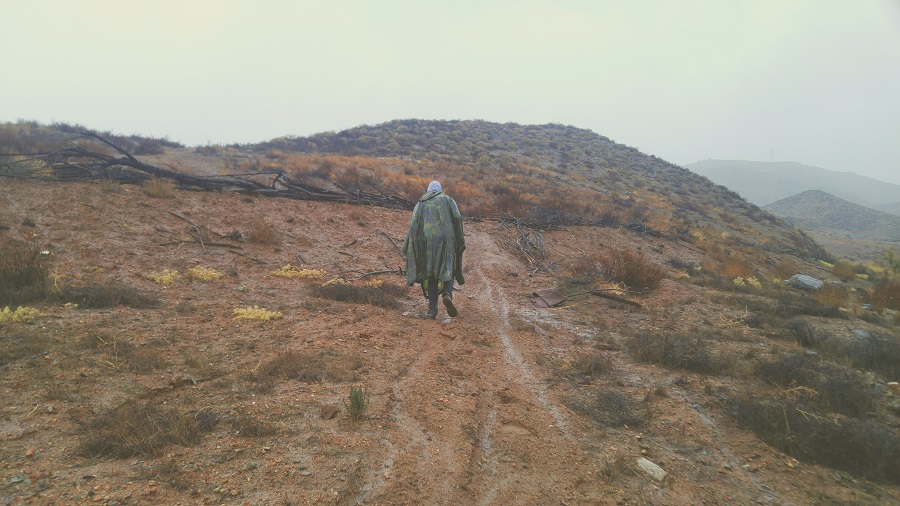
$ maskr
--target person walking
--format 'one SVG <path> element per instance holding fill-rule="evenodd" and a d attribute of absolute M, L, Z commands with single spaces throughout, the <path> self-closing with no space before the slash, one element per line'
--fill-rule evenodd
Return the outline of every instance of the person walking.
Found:
<path fill-rule="evenodd" d="M 453 292 L 454 280 L 463 285 L 465 281 L 462 272 L 462 255 L 466 247 L 464 238 L 461 215 L 456 202 L 442 191 L 442 185 L 437 181 L 432 181 L 414 208 L 409 229 L 401 251 L 406 257 L 407 285 L 412 286 L 416 283 L 421 283 L 423 292 L 429 303 L 427 313 L 415 315 L 421 318 L 436 319 L 438 311 L 438 296 L 441 295 L 448 316 L 455 317 L 459 313 L 453 303 Z"/>

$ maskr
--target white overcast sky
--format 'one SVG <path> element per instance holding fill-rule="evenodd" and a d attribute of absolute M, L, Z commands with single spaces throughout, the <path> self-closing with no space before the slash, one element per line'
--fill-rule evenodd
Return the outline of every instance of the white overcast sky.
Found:
<path fill-rule="evenodd" d="M 900 183 L 900 0 L 453 0 L 218 1 L 214 0 L 0 0 L 0 122 L 27 119 L 75 123 L 120 134 L 163 136 L 188 144 L 255 142 L 285 135 L 302 135 L 400 119 L 476 119 L 527 124 L 559 123 L 584 128 L 680 165 L 711 158 L 793 161 Z"/>

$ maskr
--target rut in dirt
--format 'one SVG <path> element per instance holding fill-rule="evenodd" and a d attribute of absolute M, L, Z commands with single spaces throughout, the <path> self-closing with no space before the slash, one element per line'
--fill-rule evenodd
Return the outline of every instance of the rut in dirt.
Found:
<path fill-rule="evenodd" d="M 393 430 L 382 440 L 385 451 L 380 467 L 362 487 L 358 499 L 368 501 L 437 498 L 446 503 L 490 504 L 513 492 L 535 495 L 533 481 L 527 475 L 535 472 L 534 466 L 523 468 L 510 464 L 539 462 L 548 458 L 547 448 L 571 447 L 571 433 L 565 418 L 533 371 L 535 367 L 522 354 L 511 331 L 509 303 L 504 289 L 492 281 L 491 273 L 498 272 L 511 261 L 486 232 L 475 232 L 469 240 L 468 282 L 460 293 L 466 295 L 460 317 L 452 320 L 434 321 L 410 320 L 411 338 L 409 344 L 415 351 L 414 358 L 391 386 L 389 413 Z"/>

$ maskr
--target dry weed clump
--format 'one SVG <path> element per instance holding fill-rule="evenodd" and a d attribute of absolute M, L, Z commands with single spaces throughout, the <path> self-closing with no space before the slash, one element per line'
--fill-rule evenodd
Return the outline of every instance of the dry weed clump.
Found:
<path fill-rule="evenodd" d="M 807 394 L 804 399 L 807 404 L 816 406 L 819 410 L 828 410 L 852 417 L 863 418 L 874 408 L 875 399 L 868 384 L 858 372 L 823 363 L 803 353 L 783 355 L 775 360 L 760 363 L 757 367 L 757 375 L 767 383 L 784 388 L 807 387 Z"/>
<path fill-rule="evenodd" d="M 649 418 L 649 409 L 645 402 L 634 399 L 626 393 L 618 390 L 601 387 L 586 399 L 574 399 L 567 402 L 571 409 L 586 416 L 593 421 L 607 427 L 619 427 L 625 425 L 632 427 L 639 427 L 645 424 Z"/>
<path fill-rule="evenodd" d="M 363 367 L 363 361 L 357 357 L 345 355 L 327 351 L 319 353 L 289 351 L 262 363 L 247 378 L 254 383 L 263 385 L 267 391 L 276 379 L 289 379 L 305 382 L 338 381 L 357 380 L 356 372 Z"/>
<path fill-rule="evenodd" d="M 345 280 L 338 278 L 313 289 L 312 295 L 319 298 L 334 300 L 343 302 L 360 303 L 389 308 L 396 308 L 400 306 L 399 298 L 406 294 L 406 289 L 391 283 L 368 283 L 362 286 L 356 286 Z"/>
<path fill-rule="evenodd" d="M 201 266 L 195 266 L 185 270 L 185 277 L 191 280 L 210 282 L 219 282 L 224 276 L 224 274 L 214 269 Z"/>
<path fill-rule="evenodd" d="M 661 281 L 665 276 L 665 270 L 651 261 L 641 253 L 631 249 L 614 249 L 597 257 L 596 261 L 598 269 L 607 279 L 624 284 L 632 290 L 652 290 L 658 287 Z"/>
<path fill-rule="evenodd" d="M 204 434 L 213 430 L 219 422 L 219 416 L 209 410 L 202 410 L 194 413 L 157 403 L 130 400 L 104 414 L 89 423 L 82 423 L 83 439 L 79 448 L 79 454 L 89 457 L 110 456 L 120 458 L 129 458 L 139 455 L 159 455 L 167 445 L 191 446 L 198 443 Z"/>
<path fill-rule="evenodd" d="M 744 260 L 736 257 L 730 257 L 724 261 L 720 272 L 723 277 L 732 278 L 741 278 L 745 279 L 750 278 L 754 278 L 755 274 L 755 270 L 753 266 Z"/>
<path fill-rule="evenodd" d="M 0 368 L 17 360 L 34 356 L 44 352 L 50 351 L 52 343 L 46 332 L 39 331 L 30 327 L 18 326 L 4 326 L 0 328 Z"/>
<path fill-rule="evenodd" d="M 819 289 L 814 291 L 811 296 L 819 305 L 838 308 L 847 306 L 849 293 L 846 287 L 838 284 L 829 283 L 824 285 Z"/>
<path fill-rule="evenodd" d="M 877 311 L 882 312 L 886 309 L 900 310 L 900 279 L 891 280 L 883 279 L 877 282 L 868 290 L 867 297 L 868 301 Z"/>
<path fill-rule="evenodd" d="M 283 317 L 283 313 L 276 311 L 270 311 L 264 308 L 257 306 L 245 308 L 237 308 L 233 310 L 234 319 L 238 320 L 267 321 L 275 319 L 279 319 Z"/>
<path fill-rule="evenodd" d="M 140 184 L 143 190 L 148 196 L 158 198 L 173 198 L 175 195 L 175 191 L 176 187 L 174 182 L 164 179 L 154 177 L 146 180 Z"/>
<path fill-rule="evenodd" d="M 326 273 L 324 270 L 316 269 L 310 269 L 292 266 L 291 264 L 288 264 L 271 273 L 275 276 L 282 277 L 290 279 L 317 280 L 323 279 Z"/>
<path fill-rule="evenodd" d="M 274 227 L 267 219 L 260 219 L 251 224 L 251 227 L 248 233 L 248 240 L 253 243 L 268 245 L 280 245 L 281 239 Z"/>
<path fill-rule="evenodd" d="M 49 262 L 47 257 L 36 244 L 29 244 L 0 237 L 0 305 L 19 305 L 43 299 L 48 293 Z"/>
<path fill-rule="evenodd" d="M 116 307 L 120 305 L 129 307 L 142 309 L 155 308 L 159 306 L 160 300 L 152 295 L 147 295 L 133 287 L 118 283 L 113 283 L 106 285 L 65 286 L 53 297 L 61 302 L 71 304 L 76 304 L 80 307 L 87 309 Z"/>
<path fill-rule="evenodd" d="M 775 394 L 761 395 L 757 392 L 748 392 L 730 399 L 731 414 L 738 423 L 756 433 L 761 440 L 801 461 L 827 466 L 867 478 L 896 484 L 900 483 L 900 436 L 888 428 L 878 426 L 874 421 L 856 419 L 822 412 L 807 403 L 810 391 L 800 388 L 793 388 Z"/>
<path fill-rule="evenodd" d="M 671 368 L 682 369 L 705 374 L 720 374 L 731 365 L 729 360 L 718 357 L 710 352 L 706 343 L 701 338 L 690 338 L 676 334 L 646 332 L 630 341 L 628 347 L 639 361 L 661 365 Z"/>

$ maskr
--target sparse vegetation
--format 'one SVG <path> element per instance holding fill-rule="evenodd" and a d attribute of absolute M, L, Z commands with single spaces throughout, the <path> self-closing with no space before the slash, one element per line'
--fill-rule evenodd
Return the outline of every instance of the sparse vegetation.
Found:
<path fill-rule="evenodd" d="M 272 224 L 267 219 L 259 219 L 252 223 L 248 235 L 248 240 L 253 243 L 268 245 L 277 245 L 281 243 L 281 239 L 278 233 Z"/>
<path fill-rule="evenodd" d="M 167 268 L 160 272 L 153 272 L 145 276 L 156 284 L 166 286 L 173 285 L 180 276 L 179 272 L 176 270 Z"/>
<path fill-rule="evenodd" d="M 369 402 L 369 394 L 363 387 L 357 386 L 351 386 L 349 392 L 348 399 L 344 400 L 344 405 L 349 414 L 351 421 L 356 422 L 363 419 L 368 408 Z"/>
<path fill-rule="evenodd" d="M 645 332 L 638 337 L 631 340 L 628 345 L 637 360 L 661 365 L 672 368 L 688 370 L 705 374 L 718 374 L 724 371 L 728 365 L 728 361 L 714 355 L 708 349 L 708 345 L 699 338 L 689 338 L 678 334 Z"/>
<path fill-rule="evenodd" d="M 188 279 L 209 282 L 216 282 L 221 280 L 224 276 L 224 274 L 214 269 L 201 266 L 196 266 L 189 268 L 185 271 L 185 275 Z"/>
<path fill-rule="evenodd" d="M 33 323 L 36 317 L 44 316 L 40 311 L 34 308 L 20 306 L 13 310 L 8 307 L 3 308 L 0 312 L 0 323 Z"/>
<path fill-rule="evenodd" d="M 214 429 L 219 421 L 219 416 L 211 410 L 202 410 L 194 412 L 152 402 L 133 401 L 128 401 L 98 417 L 91 422 L 82 424 L 83 439 L 78 453 L 88 457 L 110 456 L 120 458 L 129 458 L 139 455 L 159 455 L 168 445 L 191 446 L 199 442 L 204 434 Z"/>
<path fill-rule="evenodd" d="M 35 244 L 30 244 L 0 237 L 0 305 L 20 305 L 39 300 L 45 297 L 48 293 L 48 284 L 49 268 L 47 256 L 42 254 L 40 248 Z"/>
<path fill-rule="evenodd" d="M 266 321 L 283 318 L 283 313 L 276 311 L 272 311 L 256 306 L 245 308 L 237 308 L 233 310 L 234 319 L 239 320 Z"/>
<path fill-rule="evenodd" d="M 146 309 L 158 307 L 160 302 L 156 296 L 145 294 L 136 288 L 131 286 L 119 283 L 78 286 L 65 286 L 53 297 L 63 303 L 75 304 L 79 307 L 84 309 L 116 307 L 120 305 L 129 307 Z"/>
<path fill-rule="evenodd" d="M 271 273 L 276 276 L 292 279 L 317 280 L 324 278 L 326 271 L 319 269 L 309 269 L 301 267 L 297 267 L 288 264 Z"/>
<path fill-rule="evenodd" d="M 399 298 L 406 294 L 406 290 L 394 284 L 388 283 L 383 283 L 379 285 L 369 284 L 361 286 L 354 285 L 347 281 L 341 280 L 332 280 L 320 286 L 315 287 L 312 291 L 312 295 L 320 298 L 346 302 L 366 304 L 382 307 L 391 308 L 399 307 Z"/>
<path fill-rule="evenodd" d="M 575 411 L 583 414 L 595 422 L 607 427 L 620 427 L 626 425 L 630 427 L 639 427 L 646 423 L 649 416 L 649 409 L 645 402 L 634 399 L 627 394 L 619 390 L 603 387 L 589 395 L 587 399 L 569 400 L 568 405 Z"/>
<path fill-rule="evenodd" d="M 158 178 L 151 178 L 142 182 L 141 186 L 143 190 L 148 196 L 156 198 L 174 198 L 176 186 L 172 181 Z"/>
<path fill-rule="evenodd" d="M 794 388 L 777 395 L 762 396 L 757 393 L 747 393 L 731 399 L 733 417 L 740 424 L 755 432 L 763 441 L 802 461 L 824 465 L 860 474 L 870 479 L 900 484 L 900 436 L 889 429 L 870 421 L 825 414 L 807 404 L 807 399 L 813 394 L 807 390 Z"/>

